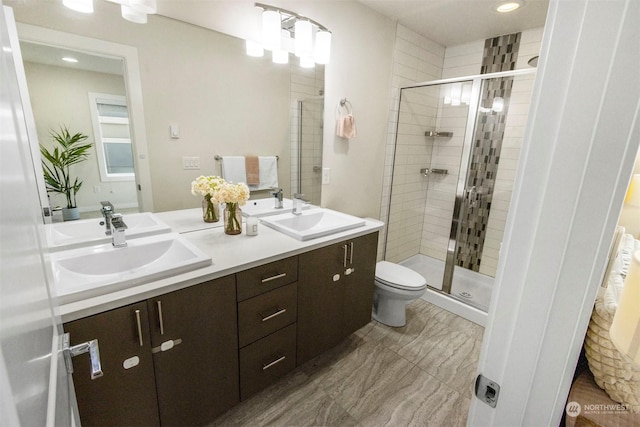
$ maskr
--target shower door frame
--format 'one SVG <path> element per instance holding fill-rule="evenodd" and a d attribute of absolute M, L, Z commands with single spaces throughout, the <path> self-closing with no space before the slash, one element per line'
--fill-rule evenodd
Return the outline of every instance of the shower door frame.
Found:
<path fill-rule="evenodd" d="M 476 75 L 443 79 L 418 83 L 400 87 L 400 94 L 398 102 L 398 108 L 397 123 L 399 123 L 401 110 L 402 90 L 472 81 L 471 97 L 465 129 L 465 135 L 463 141 L 463 148 L 454 204 L 451 227 L 448 240 L 442 289 L 435 288 L 428 286 L 431 290 L 450 295 L 453 281 L 455 262 L 455 255 L 457 247 L 457 236 L 462 213 L 463 204 L 469 195 L 467 189 L 468 168 L 472 151 L 478 112 L 480 103 L 480 91 L 483 81 L 499 78 L 536 74 L 536 68 L 530 68 Z M 388 220 L 391 215 L 391 195 L 393 191 L 393 180 L 392 182 L 387 215 Z M 395 167 L 395 150 L 397 146 L 397 129 L 394 150 L 393 167 Z M 388 226 L 387 228 L 387 239 L 388 237 Z"/>

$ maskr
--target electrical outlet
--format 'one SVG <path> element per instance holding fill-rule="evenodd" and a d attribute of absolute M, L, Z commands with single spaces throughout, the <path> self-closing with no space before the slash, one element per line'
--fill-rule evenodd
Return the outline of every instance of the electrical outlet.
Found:
<path fill-rule="evenodd" d="M 322 171 L 322 183 L 323 185 L 327 185 L 330 184 L 330 168 L 323 168 Z"/>
<path fill-rule="evenodd" d="M 200 168 L 200 157 L 183 157 L 183 169 L 186 170 L 199 170 Z"/>

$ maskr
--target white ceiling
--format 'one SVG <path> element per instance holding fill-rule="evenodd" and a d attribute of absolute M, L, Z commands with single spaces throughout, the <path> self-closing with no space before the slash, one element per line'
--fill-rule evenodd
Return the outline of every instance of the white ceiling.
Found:
<path fill-rule="evenodd" d="M 549 0 L 525 0 L 524 6 L 512 13 L 497 13 L 492 7 L 501 2 L 497 0 L 357 0 L 384 15 L 396 20 L 410 29 L 444 46 L 451 46 L 486 38 L 544 26 Z"/>
<path fill-rule="evenodd" d="M 20 46 L 22 57 L 24 61 L 69 68 L 99 72 L 119 75 L 123 75 L 123 65 L 122 58 L 115 58 L 86 53 L 63 48 L 21 41 Z M 63 57 L 73 57 L 79 61 L 76 63 L 70 63 L 62 60 Z"/>
<path fill-rule="evenodd" d="M 492 7 L 505 0 L 310 0 L 310 2 L 321 2 L 329 5 L 333 2 L 357 1 L 362 4 L 428 38 L 445 46 L 451 46 L 496 36 L 544 26 L 549 0 L 524 0 L 524 6 L 514 12 L 503 14 L 494 11 Z M 295 9 L 295 2 L 280 0 L 158 0 L 158 13 L 162 15 L 242 38 L 253 38 L 249 35 L 257 30 L 260 20 L 260 9 L 254 7 L 254 1 L 277 5 L 302 13 Z"/>

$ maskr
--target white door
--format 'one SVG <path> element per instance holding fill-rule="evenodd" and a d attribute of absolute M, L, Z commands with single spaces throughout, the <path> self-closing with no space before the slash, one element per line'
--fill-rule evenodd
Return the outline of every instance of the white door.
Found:
<path fill-rule="evenodd" d="M 591 0 L 573 1 L 551 0 L 546 24 L 528 123 L 511 207 L 478 368 L 480 373 L 501 386 L 495 409 L 474 398 L 468 418 L 468 426 L 557 426 L 560 422 L 598 287 L 601 283 L 611 242 L 640 141 L 640 3 L 636 0 Z"/>
<path fill-rule="evenodd" d="M 75 405 L 70 378 L 66 373 L 59 340 L 62 328 L 50 295 L 48 273 L 40 243 L 43 223 L 26 125 L 13 54 L 19 46 L 10 39 L 17 40 L 12 10 L 3 6 L 0 12 L 0 42 L 1 46 L 0 77 L 0 403 L 0 426 L 64 426 L 72 424 Z"/>

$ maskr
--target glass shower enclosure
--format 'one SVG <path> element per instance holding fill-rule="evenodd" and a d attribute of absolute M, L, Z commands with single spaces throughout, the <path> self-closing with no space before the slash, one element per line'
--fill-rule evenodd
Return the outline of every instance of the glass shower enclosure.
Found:
<path fill-rule="evenodd" d="M 385 259 L 411 268 L 424 276 L 430 290 L 439 292 L 486 312 L 488 307 L 515 176 L 524 129 L 527 118 L 535 70 L 528 69 L 423 83 L 401 89 L 386 235 Z"/>

